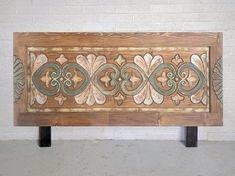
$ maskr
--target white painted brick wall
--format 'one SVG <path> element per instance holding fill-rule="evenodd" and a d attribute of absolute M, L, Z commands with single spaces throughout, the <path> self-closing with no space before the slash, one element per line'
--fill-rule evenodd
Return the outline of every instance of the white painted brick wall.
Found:
<path fill-rule="evenodd" d="M 0 0 L 0 68 L 1 72 L 0 77 L 0 139 L 36 139 L 38 130 L 34 127 L 13 127 L 13 106 L 12 63 L 12 32 L 57 31 L 90 31 L 105 32 L 112 31 L 116 32 L 129 31 L 141 31 L 145 32 L 152 31 L 222 31 L 224 34 L 224 127 L 199 127 L 199 138 L 203 140 L 235 140 L 235 0 L 134 0 L 118 0 L 114 1 L 108 0 L 6 0 Z M 184 129 L 179 127 L 114 127 L 91 127 L 71 128 L 53 128 L 52 134 L 54 139 L 157 139 L 179 140 L 184 138 Z"/>

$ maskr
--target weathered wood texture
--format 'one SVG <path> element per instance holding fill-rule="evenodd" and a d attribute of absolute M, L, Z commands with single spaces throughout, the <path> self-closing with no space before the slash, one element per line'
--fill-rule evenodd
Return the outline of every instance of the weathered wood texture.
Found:
<path fill-rule="evenodd" d="M 15 125 L 52 126 L 118 126 L 122 125 L 135 126 L 191 126 L 222 125 L 222 33 L 217 33 L 14 33 L 14 97 Z"/>

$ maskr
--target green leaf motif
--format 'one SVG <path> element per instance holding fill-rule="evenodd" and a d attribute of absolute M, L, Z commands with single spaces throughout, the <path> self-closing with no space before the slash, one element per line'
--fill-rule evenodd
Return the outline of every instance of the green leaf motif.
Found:
<path fill-rule="evenodd" d="M 213 78 L 213 87 L 216 95 L 220 102 L 223 103 L 223 73 L 222 62 L 222 58 L 220 58 L 215 65 L 213 71 L 212 80 Z"/>
<path fill-rule="evenodd" d="M 23 92 L 25 81 L 25 77 L 23 64 L 21 60 L 15 56 L 13 58 L 13 74 L 14 90 L 14 102 L 16 102 L 20 99 L 21 95 Z"/>

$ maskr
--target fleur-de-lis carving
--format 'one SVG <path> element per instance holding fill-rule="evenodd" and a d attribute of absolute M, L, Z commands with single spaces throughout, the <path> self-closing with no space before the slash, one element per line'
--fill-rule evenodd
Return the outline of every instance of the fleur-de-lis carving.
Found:
<path fill-rule="evenodd" d="M 183 102 L 184 98 L 185 97 L 178 95 L 180 94 L 177 94 L 174 96 L 170 98 L 176 103 L 174 104 L 179 105 L 182 100 Z"/>
<path fill-rule="evenodd" d="M 121 93 L 117 93 L 119 94 L 113 98 L 116 100 L 116 101 L 118 105 L 121 105 L 125 99 L 125 98 Z"/>
<path fill-rule="evenodd" d="M 115 62 L 119 64 L 120 66 L 124 64 L 126 61 L 126 60 L 122 55 L 118 55 L 118 56 L 115 60 Z"/>
<path fill-rule="evenodd" d="M 105 86 L 108 87 L 110 86 L 108 85 L 111 80 L 111 79 L 108 74 L 108 72 L 106 72 L 104 76 L 100 79 L 103 83 L 104 81 Z"/>
<path fill-rule="evenodd" d="M 183 60 L 180 56 L 179 54 L 176 54 L 172 60 L 172 62 L 176 65 L 181 64 L 179 63 L 183 62 Z"/>
<path fill-rule="evenodd" d="M 163 87 L 166 86 L 168 79 L 166 75 L 166 73 L 167 72 L 163 71 L 161 77 L 158 77 L 157 79 L 160 83 L 161 81 L 161 83 Z"/>
<path fill-rule="evenodd" d="M 137 77 L 133 74 L 130 78 L 130 80 L 133 86 L 135 86 L 135 85 L 140 79 L 141 78 Z"/>
<path fill-rule="evenodd" d="M 49 84 L 52 79 L 51 78 L 49 75 L 49 71 L 47 71 L 45 76 L 41 77 L 41 81 L 44 82 L 45 82 L 47 88 L 48 86 L 49 88 Z"/>
<path fill-rule="evenodd" d="M 75 69 L 74 73 L 74 77 L 73 75 L 72 81 L 74 82 L 74 88 L 76 88 L 78 84 L 78 83 L 82 81 L 82 77 L 81 79 L 78 75 L 78 73 Z"/>
<path fill-rule="evenodd" d="M 61 54 L 56 60 L 58 62 L 62 65 L 69 60 L 63 55 L 65 54 Z"/>

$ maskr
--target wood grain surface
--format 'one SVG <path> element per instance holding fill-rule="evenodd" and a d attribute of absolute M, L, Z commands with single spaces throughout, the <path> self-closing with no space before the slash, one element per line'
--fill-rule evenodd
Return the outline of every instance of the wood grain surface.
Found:
<path fill-rule="evenodd" d="M 14 124 L 18 126 L 199 126 L 222 125 L 222 33 L 167 33 L 162 32 L 158 33 L 14 33 Z"/>

